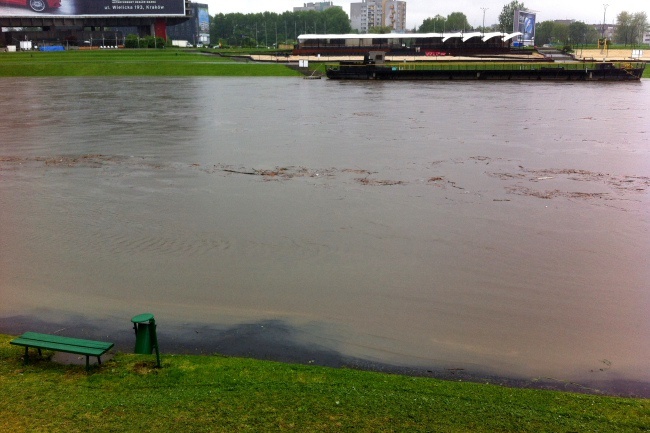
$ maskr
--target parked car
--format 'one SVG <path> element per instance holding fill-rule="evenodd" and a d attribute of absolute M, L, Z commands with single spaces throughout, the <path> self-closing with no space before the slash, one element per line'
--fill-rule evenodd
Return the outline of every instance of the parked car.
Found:
<path fill-rule="evenodd" d="M 22 6 L 26 6 L 36 12 L 42 12 L 46 11 L 50 9 L 55 9 L 61 7 L 61 0 L 0 0 L 1 3 Z"/>

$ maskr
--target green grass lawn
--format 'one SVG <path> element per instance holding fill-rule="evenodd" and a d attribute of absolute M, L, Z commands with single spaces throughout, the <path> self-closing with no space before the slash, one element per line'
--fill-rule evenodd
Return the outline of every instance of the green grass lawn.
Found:
<path fill-rule="evenodd" d="M 36 77 L 59 76 L 242 76 L 246 77 L 275 76 L 300 76 L 300 73 L 281 64 L 248 62 L 194 51 L 181 50 L 173 49 L 107 50 L 49 52 L 24 52 L 0 54 L 0 77 Z M 312 68 L 324 72 L 324 64 L 314 63 Z M 645 69 L 644 78 L 650 78 L 650 67 Z M 447 68 L 454 65 L 446 64 L 438 66 Z M 457 67 L 467 67 L 463 64 Z"/>
<path fill-rule="evenodd" d="M 283 65 L 273 64 L 263 64 L 233 60 L 213 55 L 171 49 L 169 50 L 112 50 L 4 53 L 0 55 L 0 77 L 87 76 L 299 76 L 299 73 Z"/>
<path fill-rule="evenodd" d="M 8 345 L 11 336 L 0 335 L 0 432 L 131 432 L 154 431 L 211 432 L 263 432 L 272 431 L 327 432 L 353 431 L 359 432 L 647 432 L 650 428 L 650 400 L 619 398 L 536 390 L 516 389 L 483 384 L 445 381 L 346 369 L 337 369 L 217 356 L 175 356 L 162 354 L 163 369 L 155 369 L 155 356 L 120 354 L 87 374 L 83 366 L 61 365 L 47 360 L 33 360 L 26 367 L 22 363 L 23 348 Z"/>

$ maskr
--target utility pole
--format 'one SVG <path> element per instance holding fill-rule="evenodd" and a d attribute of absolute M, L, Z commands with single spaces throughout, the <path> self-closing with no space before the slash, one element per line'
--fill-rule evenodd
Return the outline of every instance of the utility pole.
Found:
<path fill-rule="evenodd" d="M 490 8 L 483 7 L 479 8 L 483 11 L 483 18 L 482 31 L 484 37 L 485 35 L 485 17 L 486 11 Z"/>

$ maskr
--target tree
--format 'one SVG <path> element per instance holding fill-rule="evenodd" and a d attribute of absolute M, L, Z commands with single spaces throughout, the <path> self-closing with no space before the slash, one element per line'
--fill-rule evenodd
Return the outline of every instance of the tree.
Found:
<path fill-rule="evenodd" d="M 461 12 L 453 12 L 445 18 L 439 14 L 432 18 L 428 18 L 424 20 L 422 25 L 419 27 L 418 32 L 423 33 L 434 33 L 451 32 L 472 30 L 472 27 L 469 23 L 465 14 Z"/>
<path fill-rule="evenodd" d="M 593 27 L 581 22 L 574 22 L 568 25 L 551 21 L 544 21 L 536 25 L 536 35 L 535 40 L 538 45 L 557 43 L 568 45 L 587 44 L 596 43 L 599 36 L 598 31 Z"/>
<path fill-rule="evenodd" d="M 617 27 L 614 37 L 617 42 L 626 45 L 630 44 L 633 45 L 638 44 L 642 41 L 644 33 L 648 27 L 648 18 L 646 12 L 641 12 L 632 14 L 623 10 L 617 17 Z"/>
<path fill-rule="evenodd" d="M 640 44 L 643 40 L 643 36 L 649 25 L 648 20 L 647 14 L 644 12 L 638 12 L 633 15 L 632 22 L 632 27 L 631 31 L 633 44 Z"/>
<path fill-rule="evenodd" d="M 552 21 L 545 21 L 540 23 L 536 25 L 535 41 L 537 45 L 551 44 L 553 41 L 555 26 L 556 24 Z"/>
<path fill-rule="evenodd" d="M 433 18 L 428 18 L 424 20 L 422 25 L 419 27 L 418 32 L 421 33 L 442 33 L 446 19 L 442 16 L 438 14 Z"/>
<path fill-rule="evenodd" d="M 351 30 L 350 20 L 346 12 L 341 8 L 333 7 L 325 10 L 321 13 L 326 21 L 327 25 L 326 24 L 327 33 L 338 34 L 345 34 L 350 32 Z"/>
<path fill-rule="evenodd" d="M 514 31 L 514 17 L 515 11 L 519 10 L 523 11 L 527 10 L 523 3 L 515 0 L 508 4 L 504 6 L 500 15 L 499 16 L 499 24 L 502 32 L 510 32 Z"/>
<path fill-rule="evenodd" d="M 569 25 L 565 24 L 560 24 L 556 23 L 554 27 L 553 35 L 553 39 L 558 42 L 564 45 L 568 45 L 570 37 L 569 36 L 570 32 Z"/>
<path fill-rule="evenodd" d="M 622 11 L 617 17 L 617 25 L 614 37 L 617 42 L 626 45 L 631 42 L 632 19 L 633 15 L 626 11 Z"/>
<path fill-rule="evenodd" d="M 574 22 L 569 25 L 569 43 L 574 45 L 579 44 L 587 44 L 596 43 L 598 37 L 598 33 L 596 29 L 592 26 L 587 25 L 583 22 Z"/>
<path fill-rule="evenodd" d="M 469 23 L 467 18 L 465 14 L 461 12 L 453 12 L 447 17 L 446 24 L 445 32 L 456 31 L 463 31 L 472 30 L 472 27 Z"/>

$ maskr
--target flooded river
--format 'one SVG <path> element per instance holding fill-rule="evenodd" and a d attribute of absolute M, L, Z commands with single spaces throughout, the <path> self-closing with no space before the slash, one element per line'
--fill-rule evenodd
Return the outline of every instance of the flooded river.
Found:
<path fill-rule="evenodd" d="M 650 265 L 650 83 L 611 84 L 339 82 L 282 78 L 60 78 L 52 79 L 1 79 L 0 169 L 0 332 L 39 330 L 123 341 L 122 350 L 130 350 L 133 340 L 130 318 L 146 311 L 156 315 L 163 349 L 227 353 L 328 364 L 393 366 L 418 370 L 570 384 L 606 391 L 650 395 Z"/>

